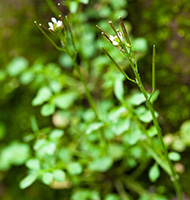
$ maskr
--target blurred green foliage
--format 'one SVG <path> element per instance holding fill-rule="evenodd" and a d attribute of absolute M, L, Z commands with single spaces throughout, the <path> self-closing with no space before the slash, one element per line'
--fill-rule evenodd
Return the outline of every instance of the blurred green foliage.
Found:
<path fill-rule="evenodd" d="M 19 200 L 46 199 L 96 200 L 100 199 L 107 200 L 133 199 L 146 200 L 170 199 L 173 193 L 171 184 L 162 172 L 162 168 L 151 159 L 151 151 L 148 147 L 153 139 L 157 143 L 155 128 L 151 123 L 152 119 L 144 104 L 144 97 L 135 90 L 132 84 L 124 81 L 124 77 L 117 71 L 101 51 L 99 46 L 105 46 L 123 68 L 131 73 L 127 63 L 117 50 L 113 49 L 109 43 L 102 38 L 95 26 L 97 23 L 106 32 L 112 35 L 108 23 L 109 19 L 115 22 L 119 15 L 125 20 L 125 24 L 128 28 L 140 67 L 141 75 L 148 91 L 151 87 L 151 54 L 152 44 L 156 44 L 156 87 L 159 91 L 154 100 L 158 99 L 155 104 L 159 114 L 159 120 L 165 133 L 165 141 L 171 151 L 170 159 L 176 162 L 176 168 L 181 174 L 181 183 L 184 193 L 190 195 L 188 187 L 189 163 L 188 159 L 190 124 L 189 119 L 190 113 L 189 108 L 190 102 L 189 79 L 190 75 L 189 60 L 189 13 L 190 8 L 187 0 L 176 0 L 173 4 L 168 0 L 163 2 L 158 0 L 152 1 L 101 0 L 95 1 L 63 1 L 63 12 L 69 16 L 77 40 L 77 44 L 80 50 L 79 61 L 83 73 L 101 114 L 103 122 L 96 121 L 95 116 L 87 102 L 84 89 L 73 69 L 72 61 L 67 55 L 56 51 L 53 47 L 33 24 L 36 19 L 46 25 L 52 16 L 57 16 L 58 10 L 55 3 L 49 0 L 43 1 L 28 0 L 10 1 L 0 1 L 0 25 L 2 30 L 0 34 L 0 59 L 1 63 L 0 76 L 0 86 L 1 90 L 0 101 L 1 112 L 0 119 L 0 198 L 4 200 L 21 199 Z M 182 161 L 180 156 L 178 152 L 182 153 Z M 25 190 L 19 189 L 31 186 Z M 121 101 L 124 97 L 126 104 Z"/>

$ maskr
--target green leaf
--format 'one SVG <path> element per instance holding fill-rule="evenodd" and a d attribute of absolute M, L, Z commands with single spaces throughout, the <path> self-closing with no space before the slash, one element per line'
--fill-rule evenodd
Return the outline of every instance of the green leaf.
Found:
<path fill-rule="evenodd" d="M 65 54 L 62 54 L 59 60 L 60 64 L 65 68 L 71 68 L 73 66 L 73 62 L 71 58 L 70 59 L 69 55 Z"/>
<path fill-rule="evenodd" d="M 128 129 L 129 131 L 130 125 L 130 120 L 131 119 L 127 118 L 123 120 L 120 120 L 113 126 L 113 130 L 112 130 L 115 134 L 116 135 L 120 135 L 127 131 Z"/>
<path fill-rule="evenodd" d="M 57 81 L 54 80 L 50 82 L 50 87 L 54 93 L 58 93 L 61 92 L 62 86 L 58 81 Z"/>
<path fill-rule="evenodd" d="M 23 84 L 28 84 L 32 82 L 34 78 L 34 74 L 32 72 L 28 71 L 23 73 L 22 73 L 20 77 L 20 82 Z"/>
<path fill-rule="evenodd" d="M 40 161 L 37 159 L 31 159 L 26 162 L 26 166 L 30 169 L 38 171 L 39 169 L 40 171 Z"/>
<path fill-rule="evenodd" d="M 53 171 L 53 176 L 56 181 L 61 182 L 65 181 L 66 177 L 65 172 L 62 170 L 58 169 Z"/>
<path fill-rule="evenodd" d="M 20 183 L 19 185 L 21 189 L 24 189 L 28 187 L 33 183 L 35 183 L 33 182 L 37 179 L 38 175 L 39 174 L 33 173 L 30 174 L 23 179 Z"/>
<path fill-rule="evenodd" d="M 99 158 L 93 161 L 89 164 L 89 169 L 93 171 L 105 172 L 106 171 L 112 166 L 113 162 L 113 160 L 109 157 L 101 157 L 103 158 Z"/>
<path fill-rule="evenodd" d="M 50 140 L 56 141 L 57 140 L 63 136 L 64 135 L 64 131 L 59 129 L 54 129 L 50 134 L 49 139 L 50 137 Z"/>
<path fill-rule="evenodd" d="M 111 158 L 113 158 L 113 160 L 116 160 L 121 159 L 124 153 L 124 149 L 122 145 L 118 144 L 110 144 L 108 151 Z"/>
<path fill-rule="evenodd" d="M 52 115 L 55 111 L 55 105 L 53 104 L 48 103 L 44 105 L 43 105 L 41 109 L 41 115 L 44 116 L 48 116 Z"/>
<path fill-rule="evenodd" d="M 33 106 L 37 106 L 40 105 L 49 100 L 52 95 L 52 94 L 51 90 L 47 87 L 43 87 L 39 89 L 36 97 L 33 99 L 32 104 Z"/>
<path fill-rule="evenodd" d="M 155 137 L 153 136 L 157 135 L 157 131 L 155 126 L 151 126 L 147 131 L 148 136 L 151 137 Z"/>
<path fill-rule="evenodd" d="M 158 179 L 160 175 L 160 171 L 158 166 L 156 163 L 150 168 L 149 172 L 148 176 L 149 174 L 149 179 L 153 182 L 154 182 Z"/>
<path fill-rule="evenodd" d="M 63 148 L 63 147 L 59 150 L 58 155 L 62 162 L 63 161 L 65 163 L 69 163 L 70 162 L 72 157 L 71 154 L 71 153 L 68 148 Z"/>
<path fill-rule="evenodd" d="M 133 145 L 137 143 L 141 137 L 142 135 L 142 133 L 140 129 L 134 128 L 136 129 L 132 129 L 129 133 L 126 133 L 123 137 L 124 142 L 128 144 Z"/>
<path fill-rule="evenodd" d="M 63 109 L 67 109 L 72 106 L 77 96 L 75 92 L 69 92 L 62 94 L 53 98 L 53 103 L 59 108 Z"/>
<path fill-rule="evenodd" d="M 80 163 L 77 162 L 74 162 L 70 163 L 67 167 L 68 173 L 72 175 L 77 175 L 82 173 L 82 165 L 81 167 Z"/>
<path fill-rule="evenodd" d="M 54 154 L 56 150 L 56 143 L 48 141 L 44 139 L 40 139 L 38 140 L 37 140 L 34 146 L 34 150 L 37 151 L 37 155 L 40 157 L 44 157 L 46 155 L 54 155 Z"/>
<path fill-rule="evenodd" d="M 0 81 L 2 81 L 6 79 L 7 74 L 4 70 L 0 70 Z"/>
<path fill-rule="evenodd" d="M 175 152 L 170 152 L 168 155 L 170 160 L 175 161 L 179 161 L 181 159 L 181 155 L 179 153 Z"/>
<path fill-rule="evenodd" d="M 89 0 L 80 0 L 80 3 L 87 4 L 89 3 Z"/>
<path fill-rule="evenodd" d="M 110 194 L 106 195 L 106 196 L 104 200 L 120 200 L 119 196 L 115 194 Z"/>
<path fill-rule="evenodd" d="M 122 101 L 124 98 L 124 91 L 123 80 L 121 79 L 117 79 L 114 84 L 114 91 L 116 98 L 120 101 Z"/>
<path fill-rule="evenodd" d="M 139 118 L 142 122 L 149 123 L 152 121 L 152 116 L 150 111 L 147 111 L 143 113 Z M 157 114 L 159 113 L 155 112 L 156 117 L 159 115 Z"/>
<path fill-rule="evenodd" d="M 185 121 L 181 126 L 180 129 L 180 134 L 184 143 L 188 145 L 190 145 L 190 120 Z"/>
<path fill-rule="evenodd" d="M 147 51 L 148 47 L 147 42 L 145 38 L 137 38 L 132 41 L 132 46 L 134 50 L 134 51 L 141 52 Z"/>
<path fill-rule="evenodd" d="M 71 200 L 88 200 L 90 193 L 90 191 L 88 190 L 77 190 L 79 191 L 75 191 L 72 195 Z"/>
<path fill-rule="evenodd" d="M 53 180 L 53 174 L 49 172 L 47 172 L 43 174 L 42 177 L 42 182 L 45 184 L 49 185 Z"/>
<path fill-rule="evenodd" d="M 38 124 L 35 116 L 33 114 L 30 118 L 31 127 L 33 132 L 38 132 L 39 130 Z"/>
<path fill-rule="evenodd" d="M 151 103 L 152 103 L 156 101 L 160 93 L 159 90 L 156 90 L 153 94 L 150 99 Z"/>
<path fill-rule="evenodd" d="M 4 138 L 6 130 L 6 128 L 4 124 L 0 122 L 0 140 Z"/>
<path fill-rule="evenodd" d="M 127 111 L 125 107 L 118 107 L 120 108 L 113 109 L 109 114 L 108 118 L 109 120 L 115 122 L 113 123 L 117 123 L 118 119 L 121 115 Z"/>
<path fill-rule="evenodd" d="M 90 125 L 86 131 L 86 134 L 90 134 L 91 133 L 94 131 L 98 130 L 105 125 L 101 122 L 96 122 L 91 124 Z"/>
<path fill-rule="evenodd" d="M 70 5 L 69 8 L 71 13 L 76 13 L 76 12 L 78 8 L 78 2 L 72 1 L 71 3 L 70 1 Z"/>
<path fill-rule="evenodd" d="M 133 95 L 132 95 L 129 100 L 129 102 L 133 105 L 137 106 L 145 102 L 146 100 L 143 94 L 141 93 L 137 93 Z"/>
<path fill-rule="evenodd" d="M 13 59 L 11 63 L 8 65 L 7 69 L 7 73 L 11 76 L 16 76 L 20 74 L 28 67 L 29 63 L 25 58 L 21 57 L 16 57 L 18 58 Z"/>
<path fill-rule="evenodd" d="M 30 149 L 28 144 L 21 143 L 19 142 L 13 141 L 13 142 L 5 147 L 6 148 L 1 149 L 0 158 L 0 170 L 8 170 L 11 166 L 12 165 L 16 165 L 18 166 L 24 164 L 24 163 L 28 158 L 30 154 Z"/>

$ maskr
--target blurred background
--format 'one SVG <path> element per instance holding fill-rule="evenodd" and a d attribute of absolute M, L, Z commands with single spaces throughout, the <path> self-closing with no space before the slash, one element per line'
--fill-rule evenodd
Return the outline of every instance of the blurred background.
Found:
<path fill-rule="evenodd" d="M 142 80 L 147 90 L 151 90 L 151 73 L 152 45 L 156 44 L 156 87 L 160 93 L 158 99 L 155 103 L 155 107 L 159 114 L 159 121 L 164 133 L 168 135 L 172 138 L 172 134 L 185 134 L 187 143 L 175 144 L 178 151 L 182 153 L 182 172 L 185 170 L 181 175 L 181 184 L 185 193 L 190 196 L 189 186 L 189 179 L 190 175 L 189 162 L 190 121 L 190 19 L 190 5 L 189 0 L 117 0 L 78 1 L 66 0 L 62 2 L 63 6 L 63 12 L 69 16 L 80 39 L 81 44 L 80 48 L 81 54 L 89 71 L 94 72 L 94 85 L 98 84 L 97 77 L 103 74 L 104 70 L 96 67 L 99 66 L 106 66 L 100 46 L 107 45 L 108 51 L 112 51 L 105 40 L 95 26 L 97 24 L 109 34 L 113 34 L 107 22 L 111 20 L 118 26 L 118 15 L 123 18 L 130 34 L 137 52 L 139 69 Z M 38 182 L 34 184 L 31 188 L 24 190 L 19 190 L 19 182 L 24 177 L 23 173 L 26 172 L 24 163 L 31 153 L 28 144 L 23 142 L 23 138 L 27 133 L 31 132 L 31 116 L 37 116 L 38 123 L 42 127 L 53 123 L 50 117 L 43 118 L 39 113 L 40 108 L 31 106 L 32 100 L 36 94 L 36 90 L 41 83 L 47 81 L 49 76 L 58 76 L 63 72 L 70 73 L 72 64 L 68 57 L 55 49 L 34 24 L 34 20 L 46 26 L 52 16 L 58 17 L 59 12 L 56 5 L 59 1 L 44 0 L 40 1 L 36 0 L 2 0 L 0 3 L 0 89 L 1 93 L 0 98 L 0 149 L 1 153 L 0 164 L 0 199 L 6 200 L 21 199 L 19 200 L 46 199 L 59 199 L 70 191 L 54 190 Z M 35 81 L 34 72 L 40 64 L 43 73 Z M 108 98 L 111 93 L 109 86 L 105 86 L 106 90 L 103 94 Z M 130 83 L 126 83 L 128 92 L 133 90 L 135 86 Z M 102 95 L 98 93 L 98 86 L 94 91 L 94 95 L 97 99 Z M 53 69 L 54 64 L 64 71 L 61 71 Z M 23 150 L 26 154 L 19 154 Z M 17 154 L 12 153 L 18 150 Z"/>

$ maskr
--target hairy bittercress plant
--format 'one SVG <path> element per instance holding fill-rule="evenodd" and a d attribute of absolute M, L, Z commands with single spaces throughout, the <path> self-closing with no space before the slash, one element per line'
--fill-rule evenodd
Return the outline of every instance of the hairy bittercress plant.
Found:
<path fill-rule="evenodd" d="M 131 79 L 122 69 L 111 56 L 106 50 L 102 47 L 103 50 L 115 65 L 125 76 L 128 80 L 136 84 L 138 84 L 137 85 L 144 96 L 146 100 L 146 104 L 151 114 L 157 133 L 161 148 L 160 150 L 162 151 L 164 155 L 168 165 L 170 169 L 169 175 L 174 183 L 174 184 L 176 191 L 179 200 L 182 199 L 182 195 L 180 187 L 178 180 L 179 178 L 174 168 L 174 167 L 169 158 L 167 149 L 164 143 L 163 138 L 159 124 L 153 107 L 153 103 L 151 102 L 151 98 L 154 93 L 155 89 L 155 44 L 153 47 L 153 53 L 152 74 L 152 93 L 150 94 L 146 91 L 142 83 L 139 75 L 137 62 L 130 42 L 129 36 L 125 27 L 122 19 L 119 16 L 119 21 L 124 35 L 126 40 L 126 45 L 124 42 L 123 37 L 120 31 L 116 30 L 112 22 L 110 21 L 109 23 L 114 32 L 115 32 L 116 36 L 112 36 L 108 37 L 106 33 L 100 28 L 97 26 L 105 37 L 115 46 L 117 46 L 124 56 L 126 56 L 130 63 L 130 65 L 134 73 L 135 79 L 135 80 Z"/>
<path fill-rule="evenodd" d="M 143 170 L 143 165 L 147 166 L 151 157 L 156 161 L 149 171 L 149 176 L 152 182 L 156 181 L 160 174 L 159 165 L 170 176 L 174 184 L 179 200 L 182 200 L 181 191 L 178 180 L 178 176 L 169 158 L 168 151 L 164 143 L 160 127 L 157 118 L 157 114 L 154 110 L 153 105 L 157 91 L 155 91 L 155 46 L 153 46 L 152 83 L 152 93 L 150 94 L 146 91 L 142 83 L 139 75 L 137 62 L 130 39 L 121 17 L 118 18 L 123 32 L 116 30 L 112 22 L 108 22 L 114 31 L 115 36 L 108 36 L 101 28 L 97 26 L 105 37 L 127 58 L 134 73 L 134 79 L 129 77 L 125 71 L 102 46 L 102 48 L 115 66 L 117 67 L 121 74 L 115 73 L 114 93 L 121 105 L 117 106 L 111 101 L 102 100 L 97 103 L 95 102 L 89 89 L 77 59 L 80 54 L 68 17 L 60 15 L 58 20 L 53 17 L 46 27 L 40 24 L 35 23 L 41 31 L 56 48 L 69 56 L 76 71 L 83 85 L 87 99 L 92 109 L 86 109 L 84 106 L 74 112 L 70 111 L 73 114 L 68 114 L 70 122 L 60 129 L 50 129 L 40 130 L 34 119 L 33 122 L 33 128 L 36 138 L 34 145 L 35 154 L 33 158 L 29 159 L 26 164 L 29 170 L 28 176 L 21 181 L 20 188 L 25 188 L 31 185 L 36 179 L 40 179 L 44 183 L 54 188 L 71 188 L 74 186 L 72 199 L 95 199 L 100 199 L 102 195 L 107 200 L 109 195 L 100 189 L 101 195 L 97 192 L 99 184 L 96 185 L 96 176 L 98 174 L 101 181 L 114 174 L 113 183 L 110 183 L 110 187 L 114 187 L 119 195 L 115 198 L 129 199 L 132 197 L 124 191 L 124 186 L 134 191 L 140 196 L 151 196 L 149 192 L 138 186 L 135 180 Z M 32 103 L 35 106 L 48 102 L 47 104 L 43 105 L 42 114 L 48 116 L 54 113 L 56 108 L 60 108 L 68 110 L 73 104 L 77 97 L 81 95 L 79 91 L 74 92 L 70 91 L 67 95 L 61 94 L 61 89 L 55 92 L 46 87 L 42 87 L 38 92 Z M 141 92 L 130 96 L 125 97 L 123 83 L 125 78 L 138 86 Z M 87 191 L 81 188 L 85 183 L 89 184 L 93 182 L 96 186 L 94 190 L 94 187 Z M 54 42 L 54 40 L 44 31 L 48 31 L 61 41 L 61 47 Z M 125 175 L 125 172 L 129 169 L 135 169 L 131 176 Z M 61 100 L 66 102 L 73 101 L 66 107 L 62 106 Z M 152 121 L 154 125 L 147 129 L 145 125 Z M 159 140 L 159 146 L 155 141 L 154 135 L 157 135 Z M 112 166 L 121 161 L 121 171 L 119 166 Z M 79 198 L 81 194 L 86 194 L 85 198 Z M 82 173 L 84 178 L 79 178 Z M 123 160 L 126 164 L 122 165 Z M 144 102 L 146 106 L 142 105 Z"/>

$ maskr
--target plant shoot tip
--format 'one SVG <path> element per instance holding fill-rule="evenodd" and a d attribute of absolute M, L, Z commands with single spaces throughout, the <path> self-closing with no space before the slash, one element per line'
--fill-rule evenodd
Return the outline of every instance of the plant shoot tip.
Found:
<path fill-rule="evenodd" d="M 110 24 L 112 24 L 112 21 L 107 22 Z"/>
<path fill-rule="evenodd" d="M 119 16 L 118 19 L 121 19 L 121 16 Z"/>
<path fill-rule="evenodd" d="M 58 7 L 59 6 L 62 4 L 58 3 Z"/>
<path fill-rule="evenodd" d="M 42 24 L 39 24 L 39 26 L 42 26 Z"/>
<path fill-rule="evenodd" d="M 34 21 L 35 24 L 38 22 Z"/>

